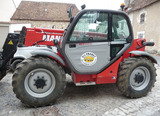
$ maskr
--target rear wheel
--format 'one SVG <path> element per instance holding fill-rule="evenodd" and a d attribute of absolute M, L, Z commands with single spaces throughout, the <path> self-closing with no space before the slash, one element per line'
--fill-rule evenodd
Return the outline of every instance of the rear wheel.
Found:
<path fill-rule="evenodd" d="M 147 94 L 151 89 L 154 85 L 156 77 L 156 70 L 152 62 L 146 58 L 140 57 L 135 57 L 133 58 L 129 58 L 125 60 L 124 61 L 121 65 L 119 69 L 117 84 L 118 88 L 124 95 L 132 98 L 136 98 L 141 97 L 147 95 Z"/>
<path fill-rule="evenodd" d="M 63 93 L 66 86 L 66 80 L 65 74 L 61 66 L 58 66 L 58 64 L 56 62 L 52 61 L 48 58 L 41 58 L 43 57 L 37 58 L 32 58 L 34 57 L 31 58 L 24 61 L 19 65 L 18 66 L 13 76 L 13 83 L 12 81 L 13 90 L 17 97 L 19 99 L 25 104 L 29 106 L 34 107 L 49 105 L 54 103 Z"/>

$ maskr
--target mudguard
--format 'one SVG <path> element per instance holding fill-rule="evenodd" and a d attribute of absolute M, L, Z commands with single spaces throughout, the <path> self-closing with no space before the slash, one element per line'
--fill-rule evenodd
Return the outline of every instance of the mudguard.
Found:
<path fill-rule="evenodd" d="M 65 66 L 65 62 L 63 61 L 61 57 L 60 57 L 54 52 L 50 50 L 35 50 L 37 51 L 32 51 L 31 54 L 33 56 L 45 56 L 49 57 L 50 56 L 57 60 L 58 61 L 64 66 Z"/>
<path fill-rule="evenodd" d="M 128 52 L 131 54 L 143 56 L 147 57 L 153 61 L 153 62 L 157 64 L 157 60 L 150 54 L 146 52 L 142 51 L 130 51 L 132 52 Z"/>

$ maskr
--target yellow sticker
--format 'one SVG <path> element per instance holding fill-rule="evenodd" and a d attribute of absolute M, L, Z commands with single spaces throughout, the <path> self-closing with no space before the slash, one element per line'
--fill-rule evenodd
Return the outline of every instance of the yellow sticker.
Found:
<path fill-rule="evenodd" d="M 13 43 L 11 39 L 8 44 L 11 45 L 13 45 Z"/>
<path fill-rule="evenodd" d="M 96 54 L 95 54 L 92 52 L 87 52 L 83 54 L 82 54 L 81 58 L 79 59 L 81 59 L 81 63 L 86 66 L 90 66 L 94 65 L 97 61 L 97 57 Z"/>
<path fill-rule="evenodd" d="M 85 58 L 84 56 L 84 61 L 87 62 L 93 62 L 94 58 L 91 56 L 86 56 Z"/>

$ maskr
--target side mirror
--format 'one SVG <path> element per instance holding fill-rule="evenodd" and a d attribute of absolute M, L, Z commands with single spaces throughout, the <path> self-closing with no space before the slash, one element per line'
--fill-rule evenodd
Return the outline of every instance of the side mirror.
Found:
<path fill-rule="evenodd" d="M 72 14 L 73 6 L 70 6 L 70 9 L 66 12 L 68 13 L 68 17 L 71 19 L 72 18 Z"/>
<path fill-rule="evenodd" d="M 53 43 L 56 47 L 58 45 L 58 41 L 59 40 L 55 39 L 54 38 Z"/>

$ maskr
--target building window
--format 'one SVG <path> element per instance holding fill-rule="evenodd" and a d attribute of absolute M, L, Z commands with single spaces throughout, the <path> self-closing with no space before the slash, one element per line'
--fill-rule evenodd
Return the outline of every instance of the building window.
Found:
<path fill-rule="evenodd" d="M 137 34 L 137 38 L 140 39 L 141 38 L 145 38 L 145 32 L 138 32 Z"/>
<path fill-rule="evenodd" d="M 140 24 L 143 24 L 145 21 L 145 13 L 142 13 L 140 16 Z"/>

